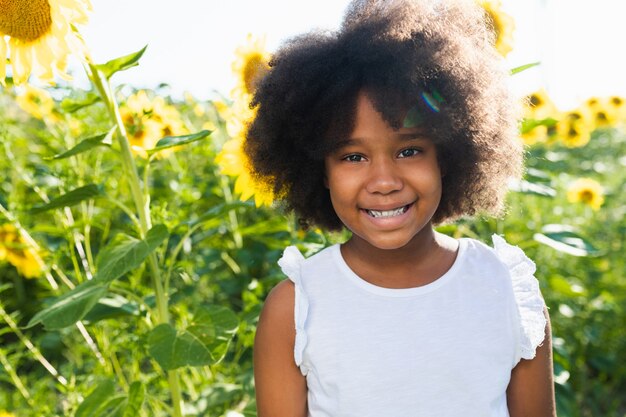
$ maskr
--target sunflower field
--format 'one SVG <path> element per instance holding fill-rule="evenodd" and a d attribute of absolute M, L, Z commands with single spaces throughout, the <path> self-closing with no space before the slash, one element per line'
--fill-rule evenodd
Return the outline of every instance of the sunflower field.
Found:
<path fill-rule="evenodd" d="M 88 0 L 0 1 L 0 57 L 7 60 L 0 69 L 0 417 L 45 416 L 175 416 L 256 416 L 252 367 L 252 348 L 258 315 L 268 291 L 284 278 L 275 263 L 286 246 L 296 244 L 306 256 L 346 237 L 311 229 L 302 230 L 296 218 L 281 211 L 272 194 L 250 176 L 242 150 L 247 124 L 255 116 L 248 104 L 256 84 L 266 72 L 270 55 L 261 41 L 252 37 L 236 52 L 233 67 L 239 81 L 229 95 L 210 100 L 171 97 L 164 89 L 142 90 L 115 83 L 116 74 L 138 65 L 144 49 L 100 63 L 93 62 L 78 31 L 86 22 L 91 7 Z M 486 241 L 496 232 L 523 249 L 537 263 L 537 275 L 552 318 L 557 405 L 559 417 L 626 416 L 626 256 L 626 97 L 591 97 L 574 109 L 558 109 L 544 89 L 522 98 L 526 108 L 519 135 L 527 146 L 526 178 L 511 184 L 507 214 L 501 219 L 469 219 L 442 226 L 438 230 L 456 237 L 471 237 Z M 498 39 L 497 48 L 506 55 L 512 19 L 500 12 L 496 1 L 480 0 Z M 68 55 L 81 59 L 92 87 L 79 90 L 66 75 Z"/>

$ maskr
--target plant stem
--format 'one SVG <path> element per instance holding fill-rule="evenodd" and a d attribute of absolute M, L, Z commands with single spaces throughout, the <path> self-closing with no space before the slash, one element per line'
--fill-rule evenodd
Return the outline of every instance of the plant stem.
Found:
<path fill-rule="evenodd" d="M 15 386 L 26 400 L 30 407 L 34 407 L 35 404 L 30 395 L 30 394 L 13 368 L 7 357 L 4 354 L 2 350 L 0 350 L 0 363 L 4 369 L 9 375 L 12 381 Z"/>
<path fill-rule="evenodd" d="M 140 236 L 143 240 L 152 226 L 151 222 L 149 200 L 149 194 L 144 193 L 135 162 L 126 130 L 121 117 L 118 106 L 108 80 L 100 70 L 93 63 L 88 63 L 86 70 L 88 76 L 99 93 L 109 113 L 117 128 L 122 163 L 139 219 L 140 230 Z M 156 297 L 157 311 L 157 324 L 169 323 L 168 301 L 165 293 L 156 255 L 155 253 L 151 253 L 148 258 L 148 264 Z M 173 408 L 173 417 L 182 417 L 182 398 L 177 371 L 169 371 L 168 376 Z"/>
<path fill-rule="evenodd" d="M 56 378 L 58 382 L 65 386 L 67 385 L 67 379 L 59 374 L 55 367 L 52 365 L 20 330 L 9 314 L 7 314 L 1 304 L 0 307 L 0 315 L 2 318 L 9 326 L 13 332 L 27 348 L 46 370 Z"/>

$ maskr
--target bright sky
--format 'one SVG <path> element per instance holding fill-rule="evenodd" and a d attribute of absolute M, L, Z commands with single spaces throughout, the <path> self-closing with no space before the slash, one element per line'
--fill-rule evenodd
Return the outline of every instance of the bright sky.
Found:
<path fill-rule="evenodd" d="M 140 87 L 154 87 L 163 82 L 170 84 L 175 95 L 188 91 L 200 98 L 215 97 L 215 91 L 227 95 L 234 84 L 230 69 L 236 47 L 245 42 L 246 34 L 266 35 L 268 49 L 273 50 L 285 39 L 314 28 L 335 29 L 349 0 L 230 0 L 226 1 L 204 0 L 92 0 L 94 8 L 90 23 L 83 32 L 95 61 L 100 62 L 135 51 L 148 44 L 148 50 L 137 67 L 115 76 L 114 83 L 127 83 Z M 505 10 L 516 19 L 515 49 L 507 58 L 510 68 L 540 60 L 543 65 L 514 77 L 514 88 L 521 94 L 544 86 L 562 108 L 569 107 L 592 95 L 626 94 L 625 57 L 621 44 L 626 38 L 626 3 L 622 0 L 595 0 L 592 5 L 588 0 L 503 0 Z"/>

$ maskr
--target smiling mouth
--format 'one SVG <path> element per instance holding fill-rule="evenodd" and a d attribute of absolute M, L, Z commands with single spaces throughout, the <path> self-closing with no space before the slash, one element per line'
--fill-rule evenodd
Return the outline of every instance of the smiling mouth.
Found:
<path fill-rule="evenodd" d="M 412 205 L 410 204 L 404 206 L 390 210 L 381 211 L 377 210 L 365 209 L 366 213 L 372 217 L 377 218 L 388 218 L 398 216 L 404 214 L 409 208 Z"/>

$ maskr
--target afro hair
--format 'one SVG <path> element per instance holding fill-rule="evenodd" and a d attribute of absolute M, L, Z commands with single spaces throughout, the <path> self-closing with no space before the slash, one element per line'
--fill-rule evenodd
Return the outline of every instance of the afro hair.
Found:
<path fill-rule="evenodd" d="M 315 224 L 330 230 L 341 229 L 342 225 L 332 206 L 328 189 L 324 185 L 325 170 L 324 159 L 340 139 L 347 137 L 353 131 L 357 96 L 364 90 L 389 126 L 399 130 L 406 121 L 407 112 L 417 111 L 423 127 L 435 143 L 440 167 L 444 173 L 441 202 L 432 220 L 434 224 L 483 212 L 498 214 L 502 208 L 508 180 L 521 174 L 523 158 L 522 146 L 517 136 L 517 102 L 507 86 L 509 73 L 493 46 L 493 35 L 486 22 L 483 10 L 471 0 L 355 0 L 348 8 L 340 29 L 336 31 L 315 31 L 288 40 L 272 57 L 269 71 L 256 90 L 251 106 L 256 107 L 256 116 L 249 127 L 244 149 L 257 179 L 268 182 L 289 210 L 293 210 L 305 224 Z"/>

